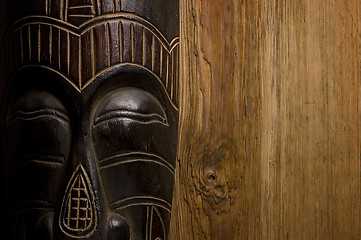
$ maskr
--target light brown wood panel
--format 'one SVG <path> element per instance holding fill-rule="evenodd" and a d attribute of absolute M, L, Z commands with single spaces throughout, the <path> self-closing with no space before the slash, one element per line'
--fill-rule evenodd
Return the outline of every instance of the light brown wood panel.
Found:
<path fill-rule="evenodd" d="M 360 1 L 310 1 L 266 1 L 261 10 L 263 35 L 261 52 L 262 98 L 262 142 L 261 146 L 262 158 L 261 171 L 263 188 L 262 205 L 262 239 L 359 239 L 361 234 L 360 221 L 360 95 L 359 8 Z"/>
<path fill-rule="evenodd" d="M 180 101 L 180 118 L 178 160 L 170 239 L 359 239 L 361 235 L 360 149 L 361 145 L 360 76 L 360 35 L 361 31 L 360 0 L 313 0 L 291 1 L 282 0 L 258 1 L 218 0 L 210 1 L 181 0 Z"/>

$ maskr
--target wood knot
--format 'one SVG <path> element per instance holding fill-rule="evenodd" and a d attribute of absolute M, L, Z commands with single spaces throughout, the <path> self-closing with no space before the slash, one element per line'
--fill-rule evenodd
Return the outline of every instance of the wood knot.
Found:
<path fill-rule="evenodd" d="M 232 193 L 237 186 L 239 181 L 231 178 L 231 176 L 235 176 L 233 168 L 237 165 L 235 163 L 237 160 L 237 152 L 235 147 L 230 142 L 224 142 L 219 147 L 212 151 L 208 151 L 203 154 L 200 160 L 200 168 L 199 191 L 205 204 L 204 205 L 206 212 L 214 212 L 218 214 L 220 213 L 229 211 L 232 204 Z"/>

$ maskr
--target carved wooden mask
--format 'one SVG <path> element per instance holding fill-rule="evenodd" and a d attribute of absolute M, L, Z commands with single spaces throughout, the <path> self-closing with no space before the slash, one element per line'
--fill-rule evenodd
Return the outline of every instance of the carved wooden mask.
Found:
<path fill-rule="evenodd" d="M 0 91 L 1 115 L 1 156 L 6 207 L 5 215 L 11 239 L 105 239 L 109 240 L 132 239 L 166 239 L 168 234 L 172 199 L 177 140 L 178 112 L 178 1 L 156 0 L 9 0 L 7 4 L 11 23 L 2 43 L 0 64 L 1 68 Z"/>

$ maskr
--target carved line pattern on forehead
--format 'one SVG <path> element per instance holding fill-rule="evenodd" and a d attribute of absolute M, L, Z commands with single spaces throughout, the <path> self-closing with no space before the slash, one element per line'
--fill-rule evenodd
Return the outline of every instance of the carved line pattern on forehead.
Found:
<path fill-rule="evenodd" d="M 75 25 L 81 24 L 89 19 L 103 14 L 120 12 L 121 6 L 120 0 L 110 0 L 111 2 L 104 0 L 80 0 L 76 1 L 64 0 L 45 0 L 45 14 L 59 19 L 73 23 Z"/>
<path fill-rule="evenodd" d="M 133 14 L 115 13 L 92 18 L 78 27 L 58 19 L 45 16 L 32 16 L 21 19 L 14 24 L 2 45 L 0 62 L 3 69 L 3 79 L 7 80 L 13 72 L 21 67 L 31 65 L 43 66 L 61 73 L 70 84 L 80 92 L 88 86 L 101 74 L 121 64 L 132 64 L 141 66 L 154 74 L 164 87 L 172 103 L 176 107 L 178 103 L 178 85 L 179 68 L 178 64 L 179 48 L 179 37 L 175 38 L 170 44 L 157 28 L 147 21 Z"/>

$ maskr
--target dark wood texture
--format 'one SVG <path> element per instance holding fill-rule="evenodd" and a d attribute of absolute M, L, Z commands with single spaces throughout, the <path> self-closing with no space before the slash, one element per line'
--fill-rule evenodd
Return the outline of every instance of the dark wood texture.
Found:
<path fill-rule="evenodd" d="M 361 2 L 357 0 L 333 1 L 325 0 L 283 1 L 211 1 L 182 0 L 181 4 L 180 93 L 180 125 L 175 197 L 171 228 L 171 239 L 359 239 L 361 233 L 360 216 L 360 149 L 361 145 L 360 120 L 360 6 Z"/>

